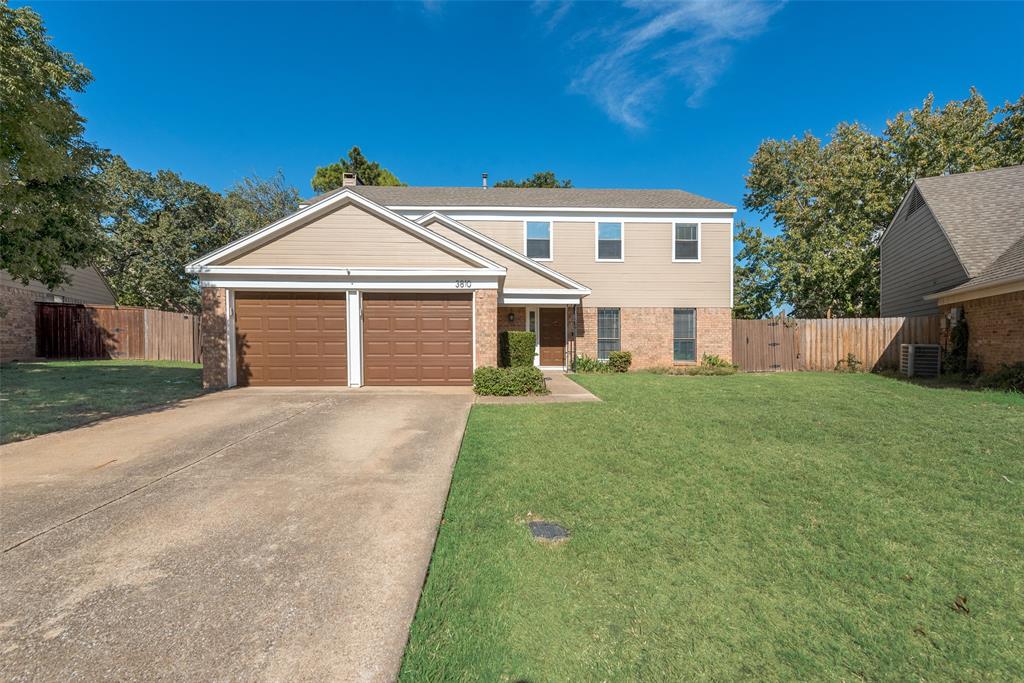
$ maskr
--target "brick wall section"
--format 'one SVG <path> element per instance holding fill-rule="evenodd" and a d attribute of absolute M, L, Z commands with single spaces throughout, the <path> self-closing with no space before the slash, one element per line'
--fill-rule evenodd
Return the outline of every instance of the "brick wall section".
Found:
<path fill-rule="evenodd" d="M 201 339 L 203 366 L 203 387 L 210 389 L 218 389 L 227 387 L 228 378 L 227 371 L 227 335 L 226 302 L 227 290 L 220 288 L 203 288 L 202 293 L 203 308 L 201 319 Z"/>
<path fill-rule="evenodd" d="M 633 368 L 673 365 L 673 308 L 649 307 L 620 308 L 620 345 L 622 350 L 631 352 L 633 356 Z M 713 308 L 697 308 L 697 343 L 696 356 L 698 360 L 705 353 L 717 355 L 731 361 L 732 341 L 732 326 L 731 309 L 726 307 Z M 577 344 L 577 354 L 597 357 L 597 308 L 584 306 Z"/>
<path fill-rule="evenodd" d="M 1001 364 L 1024 362 L 1024 290 L 1001 295 L 981 298 L 942 306 L 942 313 L 947 314 L 951 308 L 962 307 L 968 326 L 968 358 L 979 360 L 985 373 L 997 370 Z"/>
<path fill-rule="evenodd" d="M 35 358 L 36 345 L 35 328 L 35 300 L 46 300 L 45 296 L 28 290 L 9 287 L 0 287 L 0 362 L 4 363 L 15 360 L 30 360 Z"/>
<path fill-rule="evenodd" d="M 476 367 L 497 366 L 498 321 L 497 290 L 489 289 L 474 291 L 476 338 Z"/>

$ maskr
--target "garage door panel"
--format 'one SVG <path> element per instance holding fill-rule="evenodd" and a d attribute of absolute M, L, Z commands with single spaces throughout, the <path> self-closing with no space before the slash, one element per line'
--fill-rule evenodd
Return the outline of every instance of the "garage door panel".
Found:
<path fill-rule="evenodd" d="M 345 295 L 341 293 L 295 293 L 239 292 L 236 296 L 236 333 L 238 341 L 238 378 L 240 384 L 265 385 L 345 385 L 347 380 L 347 354 L 345 314 Z"/>
<path fill-rule="evenodd" d="M 364 371 L 367 384 L 393 384 L 466 385 L 472 382 L 472 302 L 470 294 L 368 294 L 364 295 Z"/>

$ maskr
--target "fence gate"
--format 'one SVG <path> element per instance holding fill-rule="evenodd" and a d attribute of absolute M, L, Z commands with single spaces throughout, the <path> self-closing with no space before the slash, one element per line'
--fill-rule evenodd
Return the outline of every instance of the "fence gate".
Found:
<path fill-rule="evenodd" d="M 800 356 L 799 352 L 800 344 L 798 321 L 780 317 L 767 320 L 733 320 L 733 361 L 746 371 L 772 372 L 777 371 L 791 371 L 799 369 Z"/>

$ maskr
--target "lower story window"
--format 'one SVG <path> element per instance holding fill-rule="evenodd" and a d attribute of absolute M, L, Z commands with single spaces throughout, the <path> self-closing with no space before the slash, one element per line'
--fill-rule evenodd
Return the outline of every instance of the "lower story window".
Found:
<path fill-rule="evenodd" d="M 673 331 L 673 361 L 696 361 L 696 309 L 688 309 L 678 308 L 674 310 Z"/>
<path fill-rule="evenodd" d="M 610 352 L 620 350 L 620 311 L 616 308 L 599 308 L 597 312 L 597 352 L 599 360 L 607 360 Z"/>

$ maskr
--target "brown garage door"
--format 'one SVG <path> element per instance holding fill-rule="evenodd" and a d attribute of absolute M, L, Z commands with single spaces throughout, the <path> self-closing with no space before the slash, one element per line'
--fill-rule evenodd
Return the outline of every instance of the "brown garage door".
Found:
<path fill-rule="evenodd" d="M 470 294 L 383 294 L 367 293 L 363 295 L 364 374 L 367 385 L 467 385 L 472 383 L 473 308 Z"/>
<path fill-rule="evenodd" d="M 301 293 L 237 292 L 235 300 L 236 337 L 238 342 L 238 384 L 244 385 L 343 385 L 347 383 L 346 314 L 345 293 Z"/>

